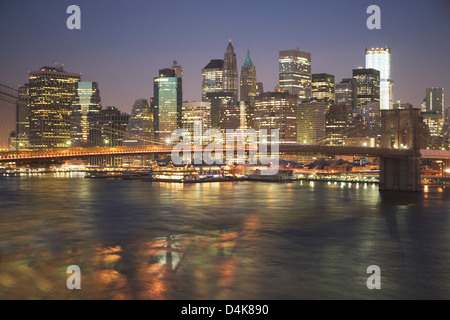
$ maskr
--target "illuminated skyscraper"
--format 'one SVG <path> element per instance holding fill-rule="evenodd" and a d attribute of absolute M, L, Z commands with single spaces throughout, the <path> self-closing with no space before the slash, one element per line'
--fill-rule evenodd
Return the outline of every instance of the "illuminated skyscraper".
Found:
<path fill-rule="evenodd" d="M 153 143 L 153 114 L 150 107 L 147 99 L 140 98 L 135 100 L 132 110 L 132 114 L 128 122 L 126 138 L 124 140 L 124 145 L 131 146 L 142 146 L 149 145 Z"/>
<path fill-rule="evenodd" d="M 67 147 L 71 145 L 70 138 L 70 118 L 72 101 L 76 91 L 76 83 L 80 81 L 81 75 L 78 73 L 68 73 L 64 71 L 62 67 L 42 67 L 39 71 L 29 72 L 29 94 L 30 128 L 30 148 L 52 148 Z"/>
<path fill-rule="evenodd" d="M 368 102 L 380 102 L 380 72 L 375 69 L 353 69 L 353 78 L 356 79 L 357 85 L 357 107 L 359 114 L 363 103 Z"/>
<path fill-rule="evenodd" d="M 76 84 L 75 95 L 72 104 L 72 111 L 70 119 L 71 127 L 71 138 L 72 146 L 77 147 L 84 147 L 88 146 L 89 140 L 89 133 L 90 131 L 88 119 L 89 115 L 98 114 L 101 109 L 99 90 L 97 82 L 79 82 Z"/>
<path fill-rule="evenodd" d="M 182 102 L 182 128 L 187 130 L 190 132 L 192 141 L 200 141 L 196 139 L 202 139 L 202 138 L 194 135 L 197 133 L 195 127 L 198 122 L 201 128 L 201 132 L 198 132 L 202 137 L 206 131 L 211 128 L 211 102 Z"/>
<path fill-rule="evenodd" d="M 295 50 L 283 50 L 279 52 L 279 87 L 282 91 L 286 91 L 297 96 L 301 99 L 310 98 L 311 96 L 311 53 Z"/>
<path fill-rule="evenodd" d="M 374 69 L 380 71 L 380 109 L 385 110 L 392 109 L 393 103 L 393 82 L 391 78 L 391 48 L 372 48 L 370 49 L 366 49 L 365 54 L 365 67 L 368 69 Z"/>
<path fill-rule="evenodd" d="M 16 144 L 15 148 L 16 150 L 25 149 L 29 147 L 29 136 L 30 124 L 29 117 L 30 119 L 29 102 L 29 85 L 25 84 L 24 86 L 19 87 L 18 94 L 18 99 L 16 103 L 16 133 L 15 140 Z"/>
<path fill-rule="evenodd" d="M 343 79 L 340 83 L 335 85 L 335 104 L 339 105 L 343 104 L 347 105 L 347 112 L 351 115 L 353 114 L 353 110 L 356 110 L 357 100 L 357 80 L 354 78 L 346 78 L 348 79 Z"/>
<path fill-rule="evenodd" d="M 323 102 L 317 102 L 304 102 L 299 104 L 297 110 L 297 142 L 300 144 L 319 144 L 325 142 L 326 136 L 326 104 Z"/>
<path fill-rule="evenodd" d="M 181 78 L 177 77 L 175 70 L 166 68 L 159 71 L 159 76 L 154 78 L 154 98 L 153 102 L 154 124 L 154 133 L 156 138 L 162 141 L 169 139 L 173 131 L 181 127 L 182 88 L 181 82 Z"/>
<path fill-rule="evenodd" d="M 238 94 L 239 86 L 238 71 L 237 66 L 236 55 L 230 39 L 226 51 L 224 55 L 223 74 L 223 91 L 233 93 L 234 97 L 235 97 L 235 101 L 238 101 Z"/>
<path fill-rule="evenodd" d="M 318 74 L 312 74 L 312 98 L 319 102 L 324 102 L 327 106 L 328 110 L 333 103 L 334 105 L 335 95 L 335 79 L 334 75 L 323 73 Z"/>
<path fill-rule="evenodd" d="M 257 91 L 256 70 L 250 57 L 249 49 L 246 58 L 241 70 L 240 95 L 240 101 L 244 103 L 246 110 L 246 125 L 251 128 L 253 128 L 254 111 L 255 103 L 255 99 Z"/>
<path fill-rule="evenodd" d="M 278 129 L 280 141 L 285 142 L 296 142 L 297 138 L 297 124 L 296 119 L 297 97 L 287 92 L 266 92 L 256 97 L 255 101 L 254 124 L 254 130 L 265 129 Z"/>
<path fill-rule="evenodd" d="M 224 61 L 219 59 L 214 59 L 209 62 L 202 70 L 202 101 L 208 101 L 209 99 L 207 95 L 208 93 L 223 92 L 223 71 Z"/>
<path fill-rule="evenodd" d="M 422 111 L 433 111 L 442 114 L 444 114 L 445 109 L 444 106 L 445 106 L 444 101 L 444 89 L 439 87 L 433 87 L 431 88 L 427 88 L 426 91 L 426 96 L 422 104 Z"/>

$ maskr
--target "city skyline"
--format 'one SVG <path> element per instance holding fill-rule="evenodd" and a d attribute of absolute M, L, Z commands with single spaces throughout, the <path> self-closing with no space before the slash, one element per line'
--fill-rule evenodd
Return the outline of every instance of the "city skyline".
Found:
<path fill-rule="evenodd" d="M 22 48 L 24 40 L 33 50 L 18 50 L 16 46 L 7 48 L 3 54 L 8 63 L 2 63 L 0 69 L 3 81 L 12 86 L 17 86 L 25 83 L 28 72 L 56 62 L 65 64 L 65 71 L 82 73 L 82 81 L 96 81 L 102 93 L 102 106 L 114 105 L 125 112 L 130 112 L 135 98 L 149 98 L 153 95 L 152 80 L 162 68 L 177 60 L 182 67 L 184 74 L 183 101 L 201 101 L 201 69 L 212 59 L 221 59 L 226 48 L 228 39 L 232 39 L 237 57 L 237 65 L 241 66 L 245 60 L 247 49 L 251 50 L 254 64 L 258 70 L 258 81 L 263 83 L 266 91 L 271 91 L 278 83 L 278 50 L 300 49 L 312 53 L 312 73 L 328 73 L 335 76 L 336 82 L 351 77 L 352 69 L 364 66 L 364 51 L 366 47 L 378 47 L 389 46 L 392 50 L 392 78 L 395 82 L 394 101 L 410 102 L 418 108 L 424 97 L 426 88 L 436 86 L 449 87 L 444 66 L 449 63 L 443 58 L 450 52 L 450 46 L 443 41 L 436 41 L 446 33 L 442 28 L 434 28 L 434 24 L 445 23 L 445 2 L 436 0 L 425 4 L 416 1 L 405 4 L 392 4 L 381 0 L 378 4 L 382 11 L 382 30 L 370 30 L 365 26 L 368 1 L 324 1 L 320 4 L 302 4 L 304 13 L 282 26 L 275 25 L 273 30 L 264 25 L 264 17 L 271 17 L 275 21 L 282 21 L 283 15 L 293 19 L 293 13 L 282 10 L 285 6 L 294 9 L 301 5 L 287 1 L 277 2 L 276 7 L 267 2 L 259 2 L 257 7 L 251 2 L 229 2 L 229 9 L 220 4 L 196 0 L 190 6 L 179 2 L 168 4 L 157 3 L 149 5 L 137 0 L 133 7 L 116 4 L 79 2 L 82 19 L 81 30 L 68 30 L 65 26 L 67 2 L 51 2 L 55 6 L 46 6 L 45 12 L 30 1 L 27 7 L 37 10 L 18 11 L 20 7 L 12 3 L 2 3 L 2 39 L 8 43 L 15 42 Z M 210 13 L 222 10 L 217 16 L 204 18 L 205 22 L 219 19 L 217 31 L 210 31 L 195 22 L 198 8 L 204 8 Z M 157 27 L 161 19 L 158 14 L 170 9 L 173 16 L 172 26 L 162 29 Z M 219 20 L 232 10 L 236 10 L 236 23 L 232 26 L 226 26 L 226 21 Z M 430 51 L 436 56 L 429 64 L 419 65 L 414 64 L 415 59 L 426 57 Z M 300 29 L 311 22 L 323 17 L 323 28 Z M 239 20 L 248 9 L 255 10 L 255 15 L 243 22 Z M 24 31 L 38 21 L 45 20 L 24 37 Z M 422 43 L 428 43 L 422 53 L 414 49 Z M 146 8 L 151 8 L 153 13 L 147 15 L 147 22 L 142 15 Z M 277 37 L 273 34 L 282 30 L 286 35 Z M 339 29 L 327 30 L 329 25 L 335 24 Z M 313 10 L 321 4 L 321 12 Z M 406 5 L 408 10 L 402 10 Z"/>

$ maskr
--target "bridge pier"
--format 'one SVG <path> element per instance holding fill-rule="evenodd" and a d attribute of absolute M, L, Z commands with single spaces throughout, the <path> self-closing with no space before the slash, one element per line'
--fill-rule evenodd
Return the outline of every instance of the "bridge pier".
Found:
<path fill-rule="evenodd" d="M 380 157 L 380 164 L 379 187 L 379 191 L 406 191 L 415 192 L 422 191 L 420 164 L 420 156 L 415 154 L 407 157 Z"/>

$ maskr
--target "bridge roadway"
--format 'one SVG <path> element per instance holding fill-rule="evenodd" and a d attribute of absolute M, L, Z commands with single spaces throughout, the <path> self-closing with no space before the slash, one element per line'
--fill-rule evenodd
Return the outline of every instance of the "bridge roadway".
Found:
<path fill-rule="evenodd" d="M 99 147 L 77 148 L 61 148 L 37 150 L 13 152 L 0 152 L 0 163 L 11 162 L 66 160 L 77 158 L 104 157 L 109 156 L 128 156 L 152 154 L 171 154 L 173 146 L 166 145 L 162 146 L 150 145 L 151 146 L 133 147 L 127 147 L 123 146 L 117 147 Z M 278 145 L 280 153 L 297 154 L 347 155 L 395 158 L 413 156 L 413 150 L 403 149 L 374 148 L 368 147 L 342 146 L 316 145 L 309 145 L 282 143 Z M 436 150 L 429 150 L 421 149 L 419 157 L 427 159 L 450 159 L 450 151 Z M 227 148 L 225 147 L 219 151 L 226 152 Z M 268 152 L 271 152 L 270 143 L 268 146 Z M 233 149 L 237 149 L 236 145 Z"/>

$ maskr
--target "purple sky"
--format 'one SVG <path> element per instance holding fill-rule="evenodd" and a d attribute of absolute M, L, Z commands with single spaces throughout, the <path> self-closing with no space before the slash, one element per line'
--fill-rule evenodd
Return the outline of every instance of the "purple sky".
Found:
<path fill-rule="evenodd" d="M 232 39 L 240 69 L 248 47 L 257 71 L 258 81 L 264 82 L 265 91 L 272 90 L 278 81 L 278 50 L 297 48 L 312 53 L 312 73 L 334 73 L 337 82 L 352 75 L 352 69 L 364 65 L 364 47 L 392 47 L 392 77 L 394 81 L 394 98 L 418 106 L 424 97 L 426 87 L 437 86 L 450 88 L 450 4 L 448 0 L 415 1 L 359 0 L 277 1 L 215 0 L 115 1 L 97 0 L 53 1 L 1 0 L 0 5 L 0 82 L 15 87 L 26 82 L 28 72 L 56 62 L 64 63 L 66 71 L 82 73 L 82 81 L 98 81 L 103 106 L 114 105 L 129 113 L 136 98 L 149 98 L 153 95 L 152 80 L 161 68 L 170 67 L 175 59 L 182 66 L 184 74 L 184 101 L 201 100 L 201 69 L 212 59 L 223 59 L 228 39 Z M 71 3 L 81 7 L 81 30 L 67 30 L 66 25 L 66 9 Z M 381 30 L 368 30 L 366 8 L 373 3 L 381 7 Z M 10 116 L 9 105 L 0 101 L 0 142 L 11 125 L 5 124 L 4 119 Z"/>

